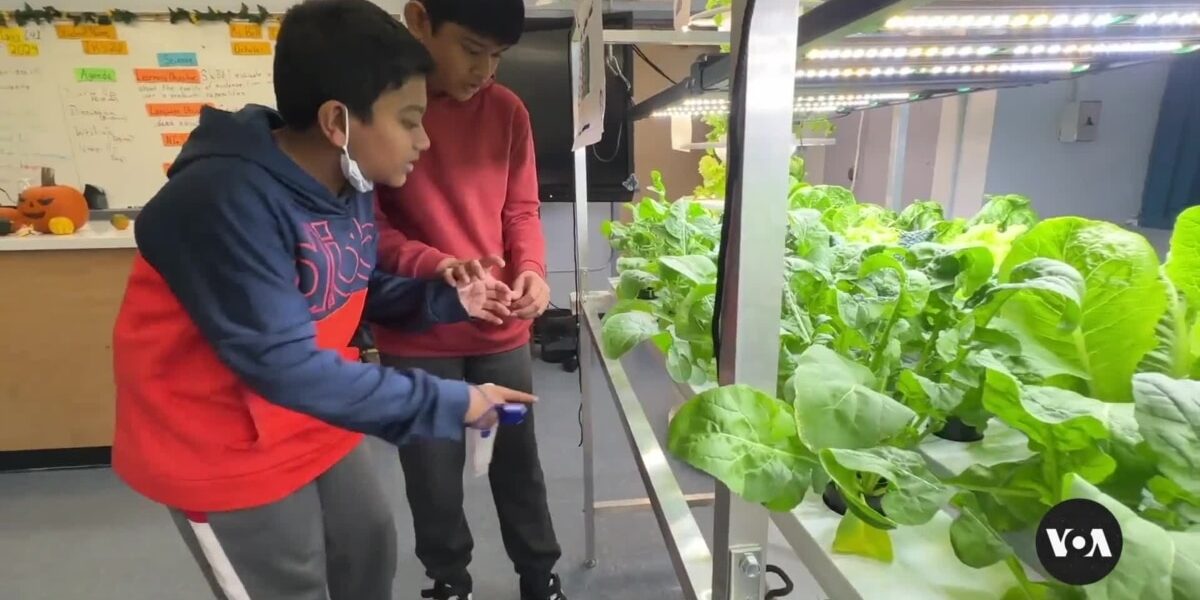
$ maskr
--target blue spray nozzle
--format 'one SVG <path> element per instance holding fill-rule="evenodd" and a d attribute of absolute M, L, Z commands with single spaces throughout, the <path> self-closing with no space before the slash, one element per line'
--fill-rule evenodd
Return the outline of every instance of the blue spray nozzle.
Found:
<path fill-rule="evenodd" d="M 499 414 L 499 420 L 501 424 L 510 425 L 520 424 L 524 419 L 528 411 L 528 407 L 524 404 L 514 403 L 497 405 L 496 409 Z"/>

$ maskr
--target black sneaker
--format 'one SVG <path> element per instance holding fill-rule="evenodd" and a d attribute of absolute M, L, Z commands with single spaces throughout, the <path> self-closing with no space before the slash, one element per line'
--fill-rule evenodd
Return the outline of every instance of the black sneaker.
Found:
<path fill-rule="evenodd" d="M 566 595 L 562 592 L 560 578 L 553 573 L 541 589 L 531 590 L 529 585 L 522 581 L 521 590 L 521 600 L 568 600 Z"/>
<path fill-rule="evenodd" d="M 432 600 L 472 600 L 472 592 L 468 589 L 457 588 L 449 584 L 441 582 L 435 582 L 432 588 L 421 591 L 421 598 Z"/>

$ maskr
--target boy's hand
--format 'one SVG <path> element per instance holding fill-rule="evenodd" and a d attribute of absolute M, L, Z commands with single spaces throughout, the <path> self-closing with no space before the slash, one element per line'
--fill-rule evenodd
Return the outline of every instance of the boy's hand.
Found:
<path fill-rule="evenodd" d="M 474 280 L 466 284 L 456 286 L 460 302 L 469 316 L 494 324 L 501 324 L 511 313 L 509 306 L 516 297 L 513 291 L 504 283 L 492 278 L 488 277 Z"/>
<path fill-rule="evenodd" d="M 548 285 L 538 273 L 531 271 L 523 271 L 514 281 L 512 288 L 515 300 L 510 307 L 514 316 L 524 319 L 532 319 L 544 313 L 550 300 L 550 290 Z"/>
<path fill-rule="evenodd" d="M 535 396 L 507 388 L 490 384 L 486 384 L 478 386 L 471 386 L 469 407 L 464 417 L 464 423 L 473 428 L 483 430 L 489 429 L 498 423 L 499 415 L 495 408 L 499 405 L 516 402 L 529 404 L 538 401 Z"/>
<path fill-rule="evenodd" d="M 450 285 L 456 287 L 468 284 L 473 280 L 489 278 L 491 269 L 505 267 L 505 261 L 499 256 L 490 256 L 485 258 L 470 260 L 461 260 L 454 258 L 444 259 L 436 268 L 437 273 Z"/>

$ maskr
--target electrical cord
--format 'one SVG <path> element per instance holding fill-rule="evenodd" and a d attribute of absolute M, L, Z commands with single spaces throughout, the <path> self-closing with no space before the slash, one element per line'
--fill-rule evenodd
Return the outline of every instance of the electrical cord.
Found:
<path fill-rule="evenodd" d="M 640 58 L 653 70 L 672 84 L 678 84 L 678 81 L 668 75 L 646 55 L 638 45 L 634 44 L 631 46 L 634 53 Z"/>
<path fill-rule="evenodd" d="M 855 151 L 854 161 L 851 168 L 850 179 L 850 189 L 851 193 L 855 192 L 858 176 L 862 151 L 862 143 L 864 135 L 864 131 L 866 126 L 865 119 L 866 112 L 864 110 L 860 115 Z"/>
<path fill-rule="evenodd" d="M 744 50 L 736 53 L 733 74 L 733 84 L 730 95 L 730 108 L 727 138 L 726 185 L 726 199 L 738 199 L 737 205 L 728 207 L 722 214 L 721 238 L 719 244 L 717 267 L 718 271 L 715 291 L 712 330 L 714 354 L 717 358 L 718 378 L 720 373 L 723 324 L 722 314 L 725 290 L 725 277 L 729 267 L 728 242 L 732 222 L 729 216 L 734 213 L 741 214 L 741 183 L 742 175 L 741 160 L 744 144 L 742 132 L 744 127 L 746 86 L 747 54 Z M 755 0 L 746 0 L 743 16 L 739 25 L 741 40 L 749 40 L 749 25 L 753 19 Z"/>
<path fill-rule="evenodd" d="M 772 600 L 785 597 L 794 591 L 794 584 L 790 577 L 778 565 L 769 564 L 766 568 L 767 573 L 776 575 L 783 582 L 783 587 L 779 588 L 769 589 L 765 595 L 763 600 Z"/>
<path fill-rule="evenodd" d="M 627 102 L 626 110 L 633 108 L 632 89 L 632 84 L 623 72 L 623 69 L 610 45 L 607 50 L 606 65 L 624 84 L 626 91 L 625 97 Z M 601 157 L 597 148 L 598 144 L 592 146 L 591 151 L 594 158 L 599 162 L 610 163 L 617 159 L 620 153 L 623 136 L 626 124 L 624 119 L 619 124 L 612 152 L 607 158 Z"/>

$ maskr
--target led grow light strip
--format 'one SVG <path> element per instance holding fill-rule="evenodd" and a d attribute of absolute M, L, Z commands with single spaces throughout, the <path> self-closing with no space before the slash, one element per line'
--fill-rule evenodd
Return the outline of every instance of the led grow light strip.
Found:
<path fill-rule="evenodd" d="M 804 69 L 797 71 L 797 78 L 806 79 L 871 78 L 886 77 L 905 77 L 914 75 L 931 76 L 983 74 L 1015 74 L 1038 73 L 1069 72 L 1076 69 L 1076 64 L 1071 62 L 1037 62 L 1017 63 L 1004 63 L 953 65 L 944 66 L 940 65 L 928 66 L 837 68 L 827 69 Z"/>
<path fill-rule="evenodd" d="M 1165 41 L 1142 41 L 1048 44 L 1023 44 L 1009 48 L 1000 48 L 989 45 L 974 46 L 970 45 L 953 46 L 871 47 L 814 49 L 806 55 L 807 60 L 819 61 L 869 59 L 897 60 L 927 58 L 975 58 L 1007 53 L 1019 56 L 1042 54 L 1072 56 L 1087 56 L 1099 54 L 1145 54 L 1178 52 L 1186 46 L 1181 40 Z"/>
<path fill-rule="evenodd" d="M 1132 14 L 1094 13 L 1044 13 L 1030 14 L 1026 13 L 1010 14 L 923 14 L 892 17 L 884 25 L 885 30 L 901 31 L 924 30 L 980 29 L 1076 29 L 1092 27 L 1106 27 L 1119 24 L 1134 24 L 1142 26 L 1158 26 L 1163 27 L 1200 25 L 1200 12 L 1183 12 Z"/>
<path fill-rule="evenodd" d="M 991 46 L 941 46 L 919 47 L 871 47 L 814 49 L 807 54 L 806 58 L 812 60 L 883 59 L 892 59 L 946 57 L 984 57 L 996 53 L 999 49 Z"/>
<path fill-rule="evenodd" d="M 1162 27 L 1177 26 L 1188 26 L 1200 24 L 1200 12 L 1171 12 L 1161 15 L 1154 13 L 1150 13 L 1142 15 L 1133 20 L 1135 24 L 1141 26 L 1158 26 Z"/>
<path fill-rule="evenodd" d="M 864 107 L 880 102 L 909 100 L 913 94 L 906 92 L 889 92 L 885 93 L 849 94 L 831 94 L 800 96 L 795 99 L 794 111 L 798 113 L 835 112 L 851 108 Z M 726 114 L 729 108 L 729 100 L 721 98 L 691 98 L 677 105 L 660 110 L 651 115 L 656 117 L 685 116 L 689 117 Z"/>
<path fill-rule="evenodd" d="M 1042 55 L 1055 56 L 1059 55 L 1068 56 L 1085 56 L 1105 54 L 1143 54 L 1179 52 L 1185 48 L 1185 44 L 1180 41 L 1168 41 L 1126 42 L 1071 44 L 1025 44 L 1013 47 L 1011 51 L 1014 56 L 1037 56 Z"/>

